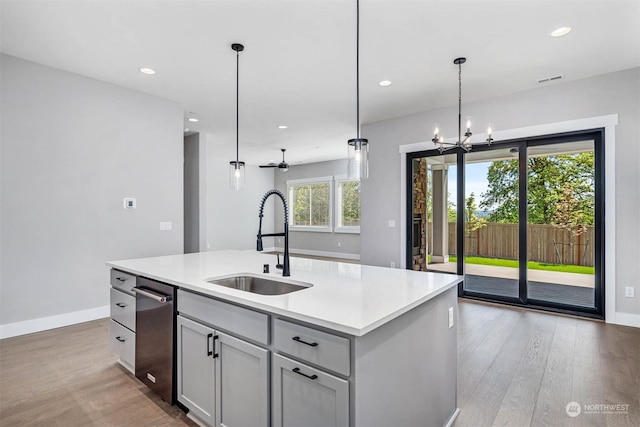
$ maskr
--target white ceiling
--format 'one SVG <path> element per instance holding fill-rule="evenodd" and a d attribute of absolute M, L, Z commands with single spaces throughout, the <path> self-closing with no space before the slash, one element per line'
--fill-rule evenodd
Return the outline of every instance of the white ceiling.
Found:
<path fill-rule="evenodd" d="M 1 0 L 1 49 L 4 53 L 184 103 L 186 128 L 211 135 L 223 155 L 235 157 L 235 54 L 229 46 L 233 41 L 245 44 L 245 51 L 240 54 L 240 159 L 252 165 L 280 159 L 280 148 L 287 148 L 287 160 L 291 163 L 319 161 L 346 157 L 346 140 L 355 136 L 355 0 L 199 0 L 75 0 L 63 1 Z M 366 123 L 457 104 L 457 67 L 451 61 L 460 55 L 469 58 L 462 70 L 464 102 L 537 88 L 539 78 L 562 74 L 562 82 L 640 66 L 640 1 L 489 0 L 361 0 L 361 123 Z M 548 33 L 562 25 L 574 28 L 566 37 L 552 39 Z M 144 76 L 137 69 L 148 66 L 158 72 L 153 76 Z M 191 111 L 200 121 L 194 124 L 186 121 Z M 386 78 L 394 84 L 382 88 L 377 83 Z M 290 126 L 285 131 L 277 128 L 282 124 Z"/>

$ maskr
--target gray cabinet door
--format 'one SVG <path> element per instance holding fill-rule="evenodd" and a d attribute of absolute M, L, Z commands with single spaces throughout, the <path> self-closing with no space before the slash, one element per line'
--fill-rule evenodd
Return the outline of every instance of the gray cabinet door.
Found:
<path fill-rule="evenodd" d="M 190 320 L 181 316 L 177 316 L 177 399 L 198 417 L 210 425 L 214 425 L 215 400 L 214 396 L 215 388 L 215 360 L 213 356 L 215 331 L 212 329 Z"/>
<path fill-rule="evenodd" d="M 349 419 L 348 382 L 344 380 L 279 355 L 273 354 L 273 390 L 272 394 L 273 410 L 273 427 L 348 427 Z"/>
<path fill-rule="evenodd" d="M 219 356 L 216 360 L 216 426 L 225 427 L 267 427 L 269 423 L 269 409 L 268 380 L 269 374 L 268 351 L 264 349 L 217 331 L 216 351 Z"/>

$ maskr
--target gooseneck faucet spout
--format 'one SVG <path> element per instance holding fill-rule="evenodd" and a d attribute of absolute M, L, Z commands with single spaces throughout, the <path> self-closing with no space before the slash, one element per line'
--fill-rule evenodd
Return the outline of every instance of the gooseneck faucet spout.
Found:
<path fill-rule="evenodd" d="M 257 236 L 257 251 L 263 251 L 263 246 L 262 237 L 284 237 L 284 262 L 282 275 L 286 277 L 290 275 L 289 249 L 288 236 L 288 206 L 285 197 L 280 191 L 274 189 L 268 191 L 262 198 L 259 211 L 259 228 Z M 284 207 L 284 233 L 278 233 L 262 234 L 262 222 L 265 203 L 271 195 L 276 195 L 282 200 Z"/>

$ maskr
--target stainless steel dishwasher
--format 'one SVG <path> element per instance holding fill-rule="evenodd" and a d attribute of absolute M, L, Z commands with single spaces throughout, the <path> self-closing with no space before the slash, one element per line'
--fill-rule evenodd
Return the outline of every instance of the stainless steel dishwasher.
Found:
<path fill-rule="evenodd" d="M 175 315 L 174 311 L 175 287 L 142 277 L 137 277 L 136 285 L 133 289 L 136 295 L 136 335 L 135 358 L 135 376 L 168 403 L 174 404 L 175 375 L 174 360 Z"/>

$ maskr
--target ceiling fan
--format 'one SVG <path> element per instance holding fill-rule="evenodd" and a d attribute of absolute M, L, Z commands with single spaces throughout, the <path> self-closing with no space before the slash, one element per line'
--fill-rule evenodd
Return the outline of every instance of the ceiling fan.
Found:
<path fill-rule="evenodd" d="M 270 163 L 266 165 L 261 165 L 258 167 L 263 168 L 273 168 L 277 167 L 281 172 L 287 172 L 289 168 L 289 164 L 285 161 L 285 153 L 286 149 L 281 149 L 283 159 L 281 160 L 283 161 L 278 164 L 274 163 Z"/>

